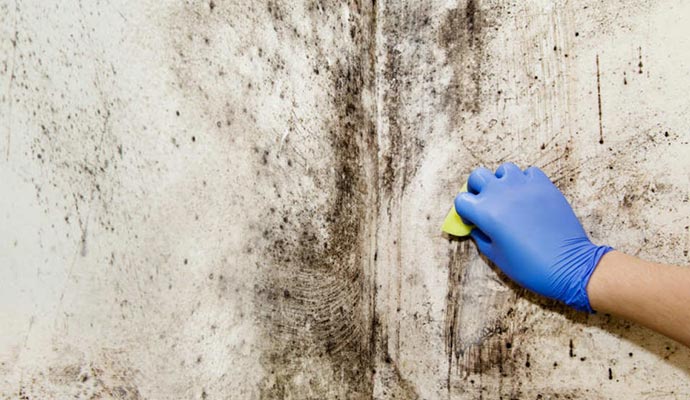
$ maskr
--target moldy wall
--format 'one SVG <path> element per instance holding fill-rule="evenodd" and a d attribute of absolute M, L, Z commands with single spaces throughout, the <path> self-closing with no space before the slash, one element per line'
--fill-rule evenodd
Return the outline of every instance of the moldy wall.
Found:
<path fill-rule="evenodd" d="M 687 116 L 690 111 L 690 42 L 686 18 L 690 5 L 680 1 L 511 2 L 494 0 L 406 1 L 119 1 L 102 2 L 0 0 L 0 253 L 0 398 L 392 398 L 509 399 L 684 398 L 690 395 L 690 351 L 659 335 L 608 315 L 583 315 L 517 288 L 479 256 L 472 241 L 448 241 L 438 229 L 466 175 L 478 164 L 494 168 L 504 160 L 542 167 L 565 193 L 593 240 L 656 261 L 688 265 L 690 169 Z"/>

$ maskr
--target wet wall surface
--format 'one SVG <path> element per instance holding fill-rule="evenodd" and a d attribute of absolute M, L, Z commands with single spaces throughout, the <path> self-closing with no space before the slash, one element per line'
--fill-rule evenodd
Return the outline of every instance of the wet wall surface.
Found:
<path fill-rule="evenodd" d="M 504 160 L 542 167 L 565 193 L 594 241 L 655 261 L 688 265 L 690 169 L 687 118 L 690 107 L 690 47 L 684 2 L 506 2 L 502 1 L 252 2 L 73 2 L 0 0 L 0 398 L 157 398 L 366 398 L 536 399 L 684 398 L 690 395 L 690 351 L 658 334 L 607 315 L 583 315 L 519 289 L 482 258 L 471 241 L 447 240 L 438 228 L 467 174 L 478 164 L 494 168 Z"/>

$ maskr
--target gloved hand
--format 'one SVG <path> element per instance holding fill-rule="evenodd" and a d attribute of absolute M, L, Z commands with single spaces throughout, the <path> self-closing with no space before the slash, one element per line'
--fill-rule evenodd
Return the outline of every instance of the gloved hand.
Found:
<path fill-rule="evenodd" d="M 456 211 L 465 221 L 476 226 L 471 234 L 481 252 L 503 270 L 505 274 L 525 288 L 550 298 L 559 300 L 578 310 L 592 312 L 586 289 L 589 280 L 601 257 L 613 248 L 606 246 L 597 246 L 591 243 L 569 204 L 560 191 L 539 168 L 531 167 L 522 172 L 514 163 L 505 163 L 497 169 L 495 175 L 487 168 L 478 168 L 471 173 L 468 180 L 468 192 L 460 193 L 455 200 Z"/>

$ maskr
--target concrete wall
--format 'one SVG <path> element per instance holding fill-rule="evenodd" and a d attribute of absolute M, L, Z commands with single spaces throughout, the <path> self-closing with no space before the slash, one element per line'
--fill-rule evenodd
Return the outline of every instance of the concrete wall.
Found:
<path fill-rule="evenodd" d="M 516 288 L 480 257 L 471 241 L 447 241 L 438 230 L 457 190 L 473 167 L 508 161 L 543 167 L 568 197 L 594 240 L 652 260 L 688 265 L 690 244 L 690 152 L 687 116 L 690 111 L 690 4 L 682 1 L 458 1 L 299 2 L 158 1 L 0 1 L 0 398 L 453 398 L 586 399 L 609 398 L 687 398 L 690 394 L 690 351 L 664 337 L 608 315 L 585 316 Z"/>

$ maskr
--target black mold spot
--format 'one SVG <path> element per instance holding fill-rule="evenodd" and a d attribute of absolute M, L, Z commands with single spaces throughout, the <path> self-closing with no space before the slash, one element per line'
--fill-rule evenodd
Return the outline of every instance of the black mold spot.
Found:
<path fill-rule="evenodd" d="M 642 54 L 641 47 L 638 47 L 639 56 L 638 69 L 638 74 L 642 74 L 643 72 L 643 67 Z"/>

